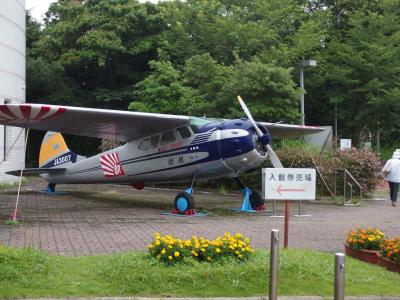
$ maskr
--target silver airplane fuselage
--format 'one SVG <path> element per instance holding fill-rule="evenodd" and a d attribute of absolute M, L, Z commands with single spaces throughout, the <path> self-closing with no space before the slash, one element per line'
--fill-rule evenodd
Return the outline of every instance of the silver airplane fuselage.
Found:
<path fill-rule="evenodd" d="M 40 175 L 49 182 L 54 184 L 67 183 L 119 183 L 124 184 L 189 181 L 196 172 L 196 178 L 205 178 L 209 179 L 227 176 L 234 177 L 243 172 L 257 167 L 267 158 L 267 154 L 257 146 L 257 136 L 252 125 L 247 119 L 225 120 L 218 121 L 200 118 L 196 118 L 193 123 L 157 134 L 132 140 L 121 146 L 103 153 L 72 163 L 67 155 L 61 161 L 60 167 L 66 167 L 64 172 L 57 174 L 46 174 Z M 259 125 L 264 134 L 269 134 L 263 126 Z"/>

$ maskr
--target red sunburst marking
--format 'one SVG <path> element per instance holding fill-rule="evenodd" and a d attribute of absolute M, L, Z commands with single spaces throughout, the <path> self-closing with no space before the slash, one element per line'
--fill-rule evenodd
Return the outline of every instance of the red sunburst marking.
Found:
<path fill-rule="evenodd" d="M 8 116 L 14 119 L 18 118 L 17 117 L 16 115 L 15 117 L 15 114 L 11 112 L 11 111 L 7 105 L 1 105 L 0 107 L 0 111 L 7 115 Z"/>
<path fill-rule="evenodd" d="M 125 175 L 121 165 L 120 166 L 119 154 L 117 153 L 111 153 L 104 155 L 100 156 L 100 163 L 103 173 L 104 177 L 113 177 Z"/>
<path fill-rule="evenodd" d="M 29 119 L 31 114 L 31 105 L 21 105 L 20 108 L 20 110 L 22 114 L 25 119 Z"/>
<path fill-rule="evenodd" d="M 35 117 L 35 119 L 39 119 L 44 115 L 50 111 L 50 107 L 48 106 L 41 106 L 39 114 Z"/>

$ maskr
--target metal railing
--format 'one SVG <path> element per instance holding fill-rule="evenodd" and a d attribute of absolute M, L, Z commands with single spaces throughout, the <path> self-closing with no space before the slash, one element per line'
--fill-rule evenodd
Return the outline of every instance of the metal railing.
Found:
<path fill-rule="evenodd" d="M 359 206 L 362 200 L 362 188 L 360 184 L 358 182 L 351 174 L 347 169 L 344 169 L 344 191 L 343 198 L 344 196 L 343 205 L 348 206 Z M 353 186 L 348 180 L 348 178 L 356 185 L 358 186 L 360 193 L 360 198 L 358 202 L 353 203 Z M 346 196 L 346 186 L 349 186 L 350 190 L 350 193 L 349 198 L 347 201 Z"/>

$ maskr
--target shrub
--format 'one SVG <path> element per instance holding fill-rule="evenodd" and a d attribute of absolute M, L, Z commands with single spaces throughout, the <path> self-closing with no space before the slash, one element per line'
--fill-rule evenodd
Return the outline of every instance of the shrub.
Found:
<path fill-rule="evenodd" d="M 125 143 L 116 140 L 110 139 L 102 139 L 100 146 L 98 148 L 101 152 L 105 152 L 116 148 L 124 144 Z"/>
<path fill-rule="evenodd" d="M 292 143 L 288 145 L 284 143 L 277 153 L 285 167 L 300 168 L 315 168 L 313 159 L 319 170 L 324 177 L 330 189 L 334 191 L 335 183 L 335 177 L 333 176 L 338 170 L 347 169 L 362 187 L 364 193 L 373 191 L 379 178 L 380 164 L 380 160 L 377 154 L 367 149 L 357 149 L 339 150 L 335 152 L 324 151 L 320 152 L 304 144 L 297 145 Z M 317 186 L 320 193 L 325 189 L 318 175 Z M 338 184 L 340 189 L 342 184 Z M 342 176 L 340 171 L 339 177 Z"/>
<path fill-rule="evenodd" d="M 355 230 L 350 231 L 346 235 L 346 242 L 351 248 L 359 250 L 360 249 L 371 250 L 375 250 L 377 251 L 381 249 L 381 244 L 384 240 L 384 234 L 379 230 L 375 228 L 370 228 L 364 229 L 359 227 Z"/>
<path fill-rule="evenodd" d="M 390 239 L 382 242 L 381 246 L 380 251 L 381 256 L 392 260 L 400 264 L 400 238 L 395 238 L 397 239 Z"/>
<path fill-rule="evenodd" d="M 338 150 L 337 156 L 340 162 L 341 168 L 346 168 L 354 177 L 360 184 L 365 192 L 370 192 L 374 190 L 376 184 L 379 177 L 380 165 L 380 160 L 376 153 L 371 151 L 367 149 L 350 149 L 342 151 Z"/>
<path fill-rule="evenodd" d="M 163 238 L 159 233 L 155 233 L 153 242 L 148 247 L 150 255 L 158 260 L 168 264 L 173 264 L 177 262 L 182 262 L 186 259 L 192 258 L 199 261 L 205 261 L 209 262 L 221 260 L 226 257 L 230 257 L 237 260 L 246 260 L 254 251 L 250 246 L 250 240 L 239 233 L 233 236 L 226 232 L 223 237 L 218 237 L 214 240 L 209 240 L 202 237 L 198 238 L 194 236 L 189 240 L 176 239 L 171 236 L 167 235 Z"/>

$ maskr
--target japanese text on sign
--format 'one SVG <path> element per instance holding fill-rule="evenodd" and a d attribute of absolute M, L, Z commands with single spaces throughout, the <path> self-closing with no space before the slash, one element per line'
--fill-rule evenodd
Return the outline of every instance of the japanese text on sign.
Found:
<path fill-rule="evenodd" d="M 267 168 L 262 170 L 263 182 L 263 196 L 265 199 L 278 200 L 315 200 L 316 173 L 315 169 L 293 168 Z"/>

